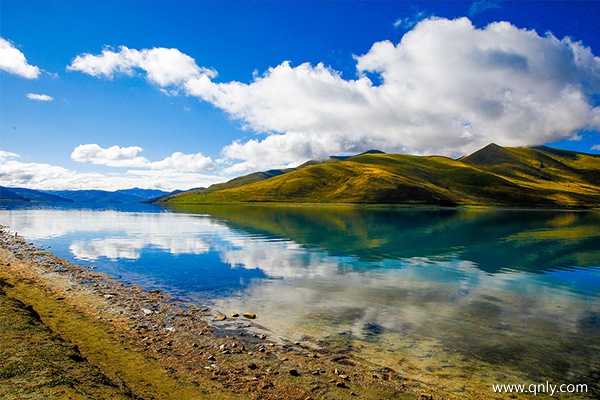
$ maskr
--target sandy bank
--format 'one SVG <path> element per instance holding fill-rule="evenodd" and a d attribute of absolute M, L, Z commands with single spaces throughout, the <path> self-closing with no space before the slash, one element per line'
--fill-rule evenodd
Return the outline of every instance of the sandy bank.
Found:
<path fill-rule="evenodd" d="M 26 381 L 20 396 L 30 397 L 70 393 L 75 398 L 105 398 L 109 390 L 110 397 L 170 399 L 235 398 L 268 399 L 342 399 L 346 398 L 389 399 L 449 398 L 442 390 L 433 388 L 384 366 L 371 364 L 362 360 L 343 343 L 326 342 L 310 343 L 293 343 L 261 333 L 260 316 L 256 319 L 228 316 L 225 321 L 214 321 L 220 312 L 201 306 L 175 302 L 161 292 L 146 292 L 134 285 L 125 285 L 109 277 L 69 263 L 3 230 L 0 234 L 0 282 L 3 289 L 1 307 L 4 320 L 32 319 L 65 349 L 56 356 L 82 366 L 79 370 L 87 372 L 72 376 L 73 368 L 70 364 L 60 367 L 56 362 L 40 367 L 44 373 L 34 369 L 18 368 L 19 360 L 14 358 L 14 373 L 0 374 L 0 394 L 6 394 L 8 385 Z M 0 344 L 0 353 L 7 354 L 9 344 L 17 342 L 24 344 L 23 348 L 36 349 L 29 358 L 40 357 L 39 348 L 48 346 L 47 342 L 31 342 L 33 336 L 24 331 L 16 330 L 9 341 L 4 334 Z M 52 375 L 52 368 L 59 370 L 64 382 L 50 382 L 43 376 Z"/>

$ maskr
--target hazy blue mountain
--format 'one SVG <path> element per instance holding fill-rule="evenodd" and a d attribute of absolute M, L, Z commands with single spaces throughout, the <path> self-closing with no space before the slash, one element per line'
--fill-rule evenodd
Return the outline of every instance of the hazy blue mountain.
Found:
<path fill-rule="evenodd" d="M 42 191 L 35 190 L 24 188 L 9 188 L 10 191 L 15 193 L 27 199 L 32 201 L 51 202 L 73 202 L 72 200 Z"/>
<path fill-rule="evenodd" d="M 127 189 L 114 191 L 92 190 L 71 190 L 47 191 L 47 192 L 76 202 L 97 203 L 111 203 L 115 204 L 126 203 L 136 203 L 149 198 L 166 195 L 169 193 L 159 190 L 134 188 L 132 189 Z"/>
<path fill-rule="evenodd" d="M 30 200 L 22 196 L 7 188 L 0 186 L 0 200 L 15 201 L 20 201 L 25 202 Z"/>

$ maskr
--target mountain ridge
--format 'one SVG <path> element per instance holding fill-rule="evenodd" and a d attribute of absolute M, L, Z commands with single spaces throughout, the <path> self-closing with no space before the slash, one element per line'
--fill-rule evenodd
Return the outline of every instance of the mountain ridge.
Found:
<path fill-rule="evenodd" d="M 277 174 L 255 173 L 200 191 L 186 192 L 166 197 L 161 203 L 170 204 L 272 203 L 329 203 L 463 206 L 502 206 L 596 208 L 600 207 L 600 156 L 557 149 L 545 146 L 529 147 L 505 147 L 491 144 L 467 156 L 456 159 L 440 156 L 419 156 L 399 154 L 390 154 L 374 151 L 319 163 L 306 163 L 297 168 L 281 170 Z"/>
<path fill-rule="evenodd" d="M 24 188 L 9 188 L 0 186 L 0 201 L 37 202 L 56 202 L 79 203 L 105 203 L 112 204 L 137 203 L 151 198 L 159 199 L 171 193 L 154 189 L 142 189 L 138 188 L 122 189 L 114 191 L 96 190 L 36 190 Z"/>

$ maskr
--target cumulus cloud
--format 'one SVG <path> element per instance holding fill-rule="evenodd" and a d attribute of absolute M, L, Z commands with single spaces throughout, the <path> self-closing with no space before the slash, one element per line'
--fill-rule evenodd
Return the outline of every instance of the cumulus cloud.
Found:
<path fill-rule="evenodd" d="M 193 58 L 173 48 L 156 48 L 140 50 L 130 49 L 125 46 L 120 46 L 118 52 L 108 47 L 104 49 L 100 55 L 85 54 L 77 56 L 67 68 L 68 70 L 82 72 L 97 77 L 113 78 L 117 74 L 133 75 L 137 69 L 144 72 L 148 81 L 161 86 L 166 86 L 178 84 L 192 78 L 201 76 L 216 77 L 216 71 L 198 66 Z"/>
<path fill-rule="evenodd" d="M 113 190 L 136 187 L 171 191 L 177 189 L 187 189 L 201 187 L 206 187 L 224 180 L 223 176 L 201 174 L 201 173 L 166 170 L 129 170 L 125 172 L 105 174 L 96 172 L 83 173 L 68 169 L 60 166 L 42 163 L 27 163 L 14 160 L 19 157 L 17 154 L 4 151 L 0 151 L 0 180 L 5 186 L 14 187 L 23 187 L 42 190 L 84 189 Z"/>
<path fill-rule="evenodd" d="M 76 147 L 71 154 L 71 159 L 78 162 L 90 162 L 94 164 L 116 167 L 143 167 L 148 165 L 149 161 L 144 157 L 137 156 L 138 153 L 143 150 L 141 147 L 135 146 L 126 147 L 114 146 L 105 149 L 96 144 L 84 144 Z"/>
<path fill-rule="evenodd" d="M 215 165 L 211 158 L 205 156 L 200 153 L 192 154 L 185 154 L 180 152 L 176 152 L 160 161 L 152 162 L 146 158 L 138 155 L 143 149 L 138 146 L 122 147 L 115 145 L 108 148 L 103 148 L 96 144 L 83 144 L 76 147 L 71 154 L 71 159 L 78 162 L 90 162 L 94 164 L 115 167 L 148 168 L 155 170 L 164 170 L 184 172 L 208 171 L 214 169 Z"/>
<path fill-rule="evenodd" d="M 19 157 L 19 155 L 15 153 L 0 150 L 0 162 L 4 162 L 8 160 L 8 159 L 17 158 Z"/>
<path fill-rule="evenodd" d="M 160 161 L 154 162 L 150 164 L 150 169 L 161 170 L 172 170 L 188 172 L 207 170 L 214 170 L 215 165 L 212 159 L 201 154 L 202 153 L 192 154 L 185 154 L 181 152 L 176 152 Z"/>
<path fill-rule="evenodd" d="M 46 102 L 50 102 L 54 100 L 55 99 L 51 96 L 44 94 L 40 94 L 28 93 L 26 96 L 28 99 L 36 101 Z"/>
<path fill-rule="evenodd" d="M 25 55 L 19 50 L 9 41 L 3 38 L 0 38 L 0 71 L 5 71 L 9 73 L 18 75 L 24 78 L 31 79 L 37 78 L 40 73 L 40 69 L 36 66 L 28 64 Z"/>
<path fill-rule="evenodd" d="M 230 163 L 229 171 L 242 171 L 297 164 L 311 158 L 323 158 L 334 153 L 363 151 L 374 148 L 386 151 L 457 156 L 471 152 L 491 142 L 509 146 L 535 145 L 573 137 L 580 129 L 600 129 L 600 109 L 593 99 L 600 93 L 600 59 L 581 43 L 565 38 L 561 40 L 550 34 L 541 36 L 532 30 L 520 29 L 507 22 L 494 23 L 484 28 L 476 28 L 468 18 L 454 19 L 430 18 L 420 22 L 396 44 L 389 41 L 376 42 L 366 54 L 356 57 L 357 79 L 346 79 L 338 72 L 321 63 L 292 66 L 288 61 L 273 67 L 249 83 L 234 82 L 213 82 L 216 74 L 213 70 L 196 66 L 192 59 L 181 53 L 173 59 L 184 60 L 188 69 L 175 69 L 171 76 L 163 72 L 170 62 L 141 63 L 135 59 L 158 49 L 136 51 L 122 47 L 119 52 L 104 50 L 100 56 L 83 55 L 76 58 L 70 68 L 98 76 L 110 77 L 116 73 L 132 74 L 135 67 L 145 71 L 148 80 L 160 86 L 172 86 L 225 111 L 244 126 L 265 136 L 232 143 L 223 149 L 224 160 Z M 374 84 L 373 75 L 379 76 Z"/>

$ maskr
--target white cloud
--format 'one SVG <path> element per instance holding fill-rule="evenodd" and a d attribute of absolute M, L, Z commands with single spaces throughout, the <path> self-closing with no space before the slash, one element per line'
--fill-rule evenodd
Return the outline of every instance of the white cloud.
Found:
<path fill-rule="evenodd" d="M 194 154 L 185 154 L 180 152 L 176 152 L 160 161 L 151 163 L 149 168 L 157 170 L 171 170 L 192 172 L 206 170 L 214 170 L 215 165 L 211 158 L 205 156 L 200 153 Z"/>
<path fill-rule="evenodd" d="M 28 99 L 36 101 L 49 102 L 53 101 L 54 99 L 52 96 L 41 94 L 28 93 L 26 96 Z"/>
<path fill-rule="evenodd" d="M 12 43 L 6 39 L 0 38 L 0 71 L 5 71 L 9 73 L 18 75 L 24 78 L 31 79 L 37 78 L 40 74 L 40 70 L 37 66 L 33 66 L 28 63 L 23 53 L 14 47 Z"/>
<path fill-rule="evenodd" d="M 158 48 L 140 50 L 130 49 L 124 46 L 120 46 L 118 52 L 106 47 L 100 55 L 85 54 L 77 56 L 66 69 L 73 71 L 79 71 L 97 77 L 113 78 L 117 74 L 133 75 L 136 69 L 144 71 L 148 80 L 153 83 L 162 86 L 175 85 L 192 78 L 206 75 L 212 78 L 216 77 L 216 73 L 212 70 L 198 66 L 192 57 L 182 53 L 178 49 Z"/>
<path fill-rule="evenodd" d="M 115 167 L 146 167 L 150 162 L 144 157 L 136 156 L 143 148 L 136 146 L 125 147 L 115 146 L 105 149 L 96 144 L 84 144 L 76 147 L 71 154 L 71 159 L 78 162 L 90 162 L 99 165 L 105 165 Z"/>
<path fill-rule="evenodd" d="M 3 185 L 13 187 L 22 187 L 41 190 L 86 189 L 111 190 L 123 189 L 135 187 L 171 191 L 178 189 L 182 190 L 201 187 L 207 187 L 215 183 L 221 183 L 228 178 L 222 176 L 197 173 L 188 169 L 184 171 L 166 168 L 151 170 L 153 163 L 148 162 L 143 169 L 136 169 L 115 173 L 102 173 L 96 172 L 82 173 L 59 166 L 42 163 L 26 163 L 12 160 L 20 155 L 0 150 L 0 180 Z M 82 156 L 86 152 L 80 151 L 78 156 Z M 108 162 L 119 162 L 114 160 L 104 159 Z M 120 153 L 117 151 L 113 151 L 112 155 Z M 127 158 L 121 161 L 126 164 Z M 130 161 L 136 159 L 135 155 Z M 127 153 L 122 151 L 121 154 Z"/>
<path fill-rule="evenodd" d="M 482 0 L 480 1 L 474 1 L 471 5 L 469 11 L 469 16 L 475 16 L 475 15 L 487 10 L 492 9 L 497 9 L 501 8 L 501 7 L 499 3 L 495 1 L 486 0 Z"/>
<path fill-rule="evenodd" d="M 403 29 L 408 30 L 413 28 L 421 21 L 430 16 L 427 12 L 423 11 L 416 11 L 412 17 L 399 18 L 394 22 L 393 26 L 398 29 Z"/>
<path fill-rule="evenodd" d="M 102 180 L 103 176 L 99 174 L 89 173 L 81 174 L 62 167 L 43 163 L 26 163 L 12 160 L 6 161 L 0 160 L 0 179 L 4 185 L 14 187 L 25 187 L 35 189 L 44 189 L 83 188 L 87 185 L 97 186 L 103 184 Z"/>
<path fill-rule="evenodd" d="M 0 150 L 0 162 L 4 162 L 8 160 L 8 159 L 17 158 L 19 157 L 19 155 L 15 153 Z"/>
<path fill-rule="evenodd" d="M 94 164 L 115 167 L 148 168 L 155 170 L 163 170 L 183 172 L 188 172 L 209 171 L 214 169 L 215 165 L 211 158 L 205 156 L 200 153 L 192 154 L 185 154 L 181 152 L 176 152 L 160 161 L 152 162 L 146 158 L 137 155 L 144 150 L 138 146 L 122 147 L 115 145 L 108 148 L 103 148 L 96 144 L 83 144 L 76 147 L 71 154 L 71 159 L 78 162 L 90 162 Z"/>
<path fill-rule="evenodd" d="M 211 103 L 242 122 L 243 126 L 267 136 L 233 143 L 223 149 L 224 160 L 230 163 L 229 173 L 285 166 L 341 152 L 358 152 L 376 148 L 386 151 L 457 156 L 471 152 L 491 142 L 509 146 L 536 145 L 573 137 L 580 129 L 600 129 L 600 109 L 591 98 L 600 93 L 600 59 L 587 47 L 568 38 L 560 40 L 550 34 L 541 37 L 534 31 L 518 28 L 506 22 L 493 23 L 482 29 L 476 28 L 467 17 L 454 20 L 431 18 L 420 22 L 396 44 L 386 41 L 376 42 L 367 53 L 356 57 L 358 79 L 344 79 L 340 73 L 320 63 L 315 66 L 305 63 L 294 67 L 288 61 L 273 67 L 250 83 L 232 82 L 218 83 L 212 81 L 216 74 L 211 70 L 191 65 L 186 69 L 175 69 L 172 75 L 166 75 L 169 62 L 134 61 L 128 53 L 145 54 L 158 49 L 136 51 L 123 48 L 117 53 L 105 50 L 101 56 L 84 55 L 76 58 L 71 68 L 99 76 L 110 76 L 117 72 L 132 74 L 134 67 L 143 69 L 151 82 L 163 86 L 175 85 L 176 89 Z M 86 59 L 88 64 L 110 62 L 110 68 L 86 69 L 76 61 Z M 175 59 L 191 63 L 192 59 L 180 53 Z M 378 75 L 376 84 L 369 78 Z"/>

